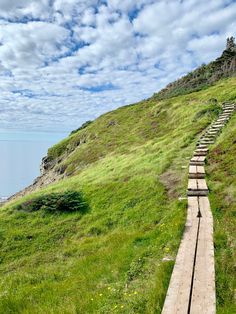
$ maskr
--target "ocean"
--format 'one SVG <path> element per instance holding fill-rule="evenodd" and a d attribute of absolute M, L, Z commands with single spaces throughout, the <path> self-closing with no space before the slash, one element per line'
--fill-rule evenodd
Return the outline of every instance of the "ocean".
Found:
<path fill-rule="evenodd" d="M 63 133 L 35 132 L 25 132 L 13 130 L 6 130 L 0 129 L 0 200 L 10 196 L 31 184 L 40 173 L 40 164 L 43 157 L 46 156 L 48 148 L 50 147 L 68 135 L 69 134 Z"/>

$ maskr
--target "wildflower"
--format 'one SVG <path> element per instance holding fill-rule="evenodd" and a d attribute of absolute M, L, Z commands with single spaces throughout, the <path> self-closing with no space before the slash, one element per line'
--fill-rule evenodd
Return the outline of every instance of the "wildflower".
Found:
<path fill-rule="evenodd" d="M 122 306 L 121 304 L 121 308 L 124 308 L 123 304 Z"/>
<path fill-rule="evenodd" d="M 137 291 L 135 291 L 134 294 L 137 295 Z"/>
<path fill-rule="evenodd" d="M 95 299 L 91 298 L 91 302 L 92 301 Z"/>
<path fill-rule="evenodd" d="M 100 292 L 99 296 L 103 296 L 102 292 L 101 294 Z"/>

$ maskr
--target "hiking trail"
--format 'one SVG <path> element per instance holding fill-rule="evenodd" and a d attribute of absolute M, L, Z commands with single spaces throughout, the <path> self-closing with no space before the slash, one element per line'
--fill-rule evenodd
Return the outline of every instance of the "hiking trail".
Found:
<path fill-rule="evenodd" d="M 165 301 L 162 312 L 162 314 L 174 314 L 178 313 L 183 314 L 216 314 L 215 279 L 214 253 L 213 232 L 213 221 L 208 194 L 208 187 L 205 178 L 205 169 L 204 167 L 209 145 L 213 144 L 222 129 L 227 123 L 234 112 L 236 108 L 235 104 L 225 103 L 223 106 L 223 110 L 216 121 L 211 124 L 199 140 L 193 156 L 190 161 L 189 168 L 189 176 L 187 194 L 188 205 L 187 210 L 187 217 L 184 232 L 177 255 Z"/>

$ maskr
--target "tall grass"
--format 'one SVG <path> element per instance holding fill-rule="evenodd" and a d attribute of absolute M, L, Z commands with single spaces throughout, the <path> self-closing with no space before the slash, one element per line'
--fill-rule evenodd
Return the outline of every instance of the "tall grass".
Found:
<path fill-rule="evenodd" d="M 0 209 L 0 272 L 0 313 L 146 313 L 160 313 L 185 222 L 186 202 L 178 200 L 178 196 L 184 196 L 187 184 L 187 166 L 198 137 L 202 131 L 216 116 L 216 109 L 221 101 L 236 97 L 235 87 L 236 79 L 222 81 L 209 89 L 159 102 L 151 100 L 119 109 L 103 116 L 57 145 L 50 152 L 51 161 L 61 157 L 70 177 L 10 204 Z M 83 216 L 79 211 L 67 212 L 48 211 L 41 207 L 38 211 L 16 210 L 15 207 L 36 197 L 50 197 L 50 193 L 63 193 L 68 190 L 80 192 L 89 208 Z M 217 98 L 218 104 L 212 109 L 211 98 Z M 81 145 L 76 145 L 82 138 L 86 139 Z M 65 154 L 69 157 L 63 160 Z"/>

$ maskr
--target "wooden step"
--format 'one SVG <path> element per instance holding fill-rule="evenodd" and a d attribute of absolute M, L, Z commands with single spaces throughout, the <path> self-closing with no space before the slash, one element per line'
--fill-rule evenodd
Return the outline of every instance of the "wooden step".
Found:
<path fill-rule="evenodd" d="M 219 128 L 224 127 L 225 123 L 215 123 L 211 126 L 214 127 L 212 126 L 217 127 L 221 127 Z"/>
<path fill-rule="evenodd" d="M 204 144 L 209 144 L 214 143 L 214 140 L 206 138 L 204 138 L 200 140 L 197 144 L 197 145 Z"/>
<path fill-rule="evenodd" d="M 228 109 L 223 111 L 224 113 L 228 113 L 232 114 L 234 111 L 234 109 Z"/>
<path fill-rule="evenodd" d="M 189 168 L 189 178 L 195 179 L 200 178 L 198 179 L 203 178 L 205 177 L 205 173 L 204 166 L 194 165 L 190 165 Z"/>
<path fill-rule="evenodd" d="M 216 134 L 212 134 L 206 133 L 204 137 L 203 138 L 213 139 L 218 135 Z"/>
<path fill-rule="evenodd" d="M 215 129 L 220 131 L 224 126 L 225 125 L 220 124 L 222 125 L 215 125 L 215 124 L 210 127 L 213 129 Z"/>
<path fill-rule="evenodd" d="M 215 121 L 218 123 L 225 122 L 229 122 L 227 121 L 231 118 L 220 118 Z"/>
<path fill-rule="evenodd" d="M 191 314 L 215 314 L 216 312 L 215 278 L 214 255 L 213 236 L 213 220 L 208 197 L 199 197 L 198 201 L 199 203 L 199 209 L 201 213 L 201 217 L 200 221 L 198 241 L 195 264 L 195 268 L 193 281 L 192 292 L 192 297 L 190 311 Z"/>
<path fill-rule="evenodd" d="M 191 164 L 198 165 L 204 165 L 205 163 L 206 156 L 195 156 L 193 157 L 192 157 L 190 161 L 190 166 Z"/>
<path fill-rule="evenodd" d="M 201 141 L 196 145 L 198 146 L 202 144 L 211 145 L 215 143 L 214 141 Z"/>
<path fill-rule="evenodd" d="M 188 188 L 187 195 L 190 196 L 204 196 L 208 195 L 208 188 L 205 179 L 189 179 L 188 182 Z"/>
<path fill-rule="evenodd" d="M 235 108 L 235 104 L 226 104 L 221 107 L 225 108 L 231 107 Z"/>
<path fill-rule="evenodd" d="M 226 113 L 219 115 L 218 119 L 219 118 L 230 118 L 231 115 Z"/>
<path fill-rule="evenodd" d="M 192 280 L 193 266 L 195 254 L 195 245 L 197 237 L 198 231 L 198 197 L 188 197 L 187 219 L 185 224 L 185 228 L 184 232 L 177 255 L 165 301 L 162 311 L 162 314 L 177 314 L 188 313 L 190 291 L 191 291 Z"/>
<path fill-rule="evenodd" d="M 205 144 L 201 144 L 197 147 L 200 149 L 205 148 L 207 148 L 207 145 Z"/>
<path fill-rule="evenodd" d="M 197 149 L 194 153 L 194 156 L 206 156 L 208 152 L 206 152 L 201 150 L 197 151 Z"/>

